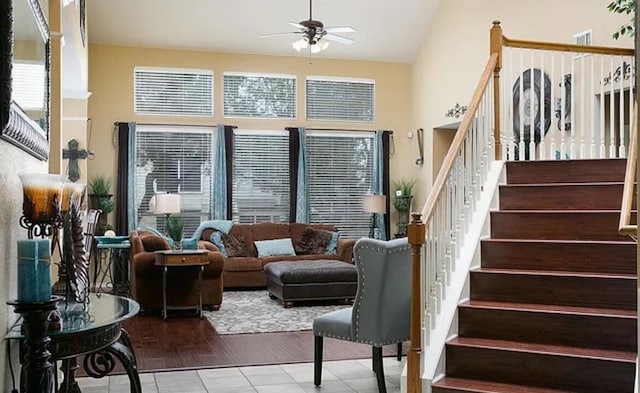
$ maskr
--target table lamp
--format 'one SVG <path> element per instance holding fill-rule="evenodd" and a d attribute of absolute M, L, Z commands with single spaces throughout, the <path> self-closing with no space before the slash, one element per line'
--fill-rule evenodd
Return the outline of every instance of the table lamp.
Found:
<path fill-rule="evenodd" d="M 375 228 L 376 224 L 375 215 L 378 214 L 382 214 L 386 213 L 386 195 L 365 195 L 363 201 L 363 208 L 366 213 L 371 213 L 371 223 L 369 237 L 371 238 L 375 238 Z"/>
<path fill-rule="evenodd" d="M 181 209 L 181 204 L 180 195 L 176 193 L 160 193 L 155 195 L 155 203 L 153 212 L 156 214 L 169 216 L 171 214 L 175 214 L 180 213 Z"/>

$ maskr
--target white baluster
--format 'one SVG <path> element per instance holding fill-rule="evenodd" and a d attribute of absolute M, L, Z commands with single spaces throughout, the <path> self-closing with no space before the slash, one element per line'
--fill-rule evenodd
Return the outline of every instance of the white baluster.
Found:
<path fill-rule="evenodd" d="M 580 131 L 581 139 L 580 137 L 579 158 L 585 158 L 586 154 L 586 149 L 585 134 L 587 130 L 585 123 L 585 90 L 586 92 L 585 77 L 584 64 L 587 57 L 585 53 L 581 53 L 580 63 L 581 71 L 580 97 L 580 106 L 581 104 L 580 113 Z M 578 125 L 573 125 L 574 130 Z"/>
<path fill-rule="evenodd" d="M 540 51 L 541 88 L 540 99 L 540 116 L 539 125 L 540 131 L 539 156 L 540 160 L 546 160 L 546 144 L 545 140 L 546 132 L 546 125 L 545 116 L 550 116 L 550 113 L 546 113 L 545 109 L 545 105 L 546 101 L 545 99 L 547 91 L 545 91 L 545 82 L 544 78 L 545 72 L 545 56 L 544 58 L 545 51 Z M 550 110 L 552 110 L 553 102 L 551 100 L 551 106 Z"/>
<path fill-rule="evenodd" d="M 614 121 L 615 117 L 614 104 L 615 98 L 614 83 L 614 59 L 612 55 L 610 58 L 610 66 L 609 99 L 609 116 L 610 122 L 609 137 L 610 141 L 609 148 L 609 158 L 616 158 L 615 136 L 615 132 Z"/>
<path fill-rule="evenodd" d="M 606 158 L 606 153 L 605 130 L 605 103 L 604 78 L 606 74 L 605 72 L 604 57 L 602 54 L 600 57 L 601 63 L 600 68 L 601 72 L 600 83 L 600 120 L 599 124 L 600 128 L 600 145 L 599 158 Z"/>
<path fill-rule="evenodd" d="M 575 62 L 571 61 L 571 89 L 570 96 L 571 94 L 570 105 L 570 120 L 571 124 L 570 135 L 570 158 L 575 160 L 576 156 L 576 138 L 575 103 L 575 72 L 574 68 Z"/>
<path fill-rule="evenodd" d="M 529 142 L 527 148 L 529 154 L 529 160 L 535 160 L 535 119 L 537 116 L 537 111 L 534 111 L 534 102 L 533 98 L 535 89 L 534 88 L 535 84 L 534 65 L 534 52 L 532 49 L 530 52 L 530 85 L 529 116 L 530 121 L 529 126 Z M 540 100 L 539 104 L 542 104 L 543 100 Z M 541 79 L 542 83 L 545 82 Z"/>
<path fill-rule="evenodd" d="M 565 123 L 565 111 L 567 96 L 566 97 L 565 80 L 565 54 L 561 52 L 561 74 L 560 78 L 562 87 L 561 88 L 561 106 L 560 108 L 561 112 L 561 116 L 560 120 L 561 128 L 560 159 L 565 159 L 566 150 Z"/>
<path fill-rule="evenodd" d="M 520 72 L 519 76 L 520 80 L 519 87 L 519 98 L 518 102 L 519 124 L 519 133 L 518 156 L 518 160 L 524 160 L 525 155 L 524 128 L 524 93 L 523 89 L 524 81 L 524 74 Z M 523 52 L 525 51 L 521 49 L 520 52 L 520 70 L 524 69 Z"/>
<path fill-rule="evenodd" d="M 597 149 L 595 137 L 596 133 L 595 125 L 596 123 L 595 93 L 594 72 L 595 67 L 594 62 L 595 55 L 591 55 L 590 58 L 591 73 L 590 74 L 590 86 L 591 116 L 591 123 L 589 129 L 591 142 L 590 143 L 590 153 L 589 158 L 593 159 L 597 157 Z"/>
<path fill-rule="evenodd" d="M 551 141 L 549 149 L 550 155 L 550 159 L 555 160 L 556 158 L 556 151 L 557 147 L 556 138 L 556 123 L 555 116 L 551 116 L 551 123 L 550 127 L 552 131 L 551 136 Z M 556 80 L 555 69 L 555 52 L 551 52 L 551 80 L 554 81 Z M 552 83 L 551 88 L 551 101 L 552 113 L 556 113 L 552 111 L 554 111 L 556 106 L 555 85 L 556 84 Z M 560 119 L 557 120 L 560 121 Z"/>
<path fill-rule="evenodd" d="M 626 154 L 625 142 L 624 125 L 624 114 L 625 110 L 624 99 L 624 78 L 625 58 L 621 56 L 620 61 L 620 73 L 619 96 L 619 137 L 620 143 L 618 153 L 618 157 L 625 158 Z"/>

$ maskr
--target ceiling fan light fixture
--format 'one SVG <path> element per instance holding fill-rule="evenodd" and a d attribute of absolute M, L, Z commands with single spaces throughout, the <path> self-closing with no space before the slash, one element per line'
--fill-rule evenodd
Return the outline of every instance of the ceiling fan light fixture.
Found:
<path fill-rule="evenodd" d="M 311 46 L 310 50 L 312 54 L 316 54 L 323 50 L 322 49 L 320 45 L 320 44 L 317 43 L 312 45 Z"/>
<path fill-rule="evenodd" d="M 307 48 L 308 46 L 308 42 L 303 38 L 300 39 L 292 43 L 292 46 L 295 50 L 299 52 L 303 49 Z"/>
<path fill-rule="evenodd" d="M 317 45 L 319 45 L 321 50 L 324 50 L 328 48 L 330 43 L 329 41 L 325 40 L 320 40 Z"/>

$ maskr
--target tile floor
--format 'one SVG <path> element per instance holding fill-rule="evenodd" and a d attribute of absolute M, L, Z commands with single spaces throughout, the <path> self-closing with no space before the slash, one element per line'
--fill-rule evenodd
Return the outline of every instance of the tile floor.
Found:
<path fill-rule="evenodd" d="M 371 369 L 371 359 L 324 362 L 323 367 L 323 385 L 317 389 L 313 384 L 313 363 L 307 363 L 230 368 L 204 369 L 199 370 L 149 373 L 142 373 L 140 377 L 144 393 L 305 393 L 312 392 L 335 393 L 378 393 L 375 375 Z M 98 379 L 79 378 L 78 382 L 83 393 L 120 393 L 129 392 L 129 383 L 125 374 Z M 383 361 L 388 393 L 400 393 L 400 377 L 406 358 L 399 362 L 393 357 L 386 357 Z"/>

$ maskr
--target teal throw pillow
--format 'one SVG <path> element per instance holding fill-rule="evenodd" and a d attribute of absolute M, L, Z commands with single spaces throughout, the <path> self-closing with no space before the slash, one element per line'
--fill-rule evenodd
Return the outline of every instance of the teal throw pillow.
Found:
<path fill-rule="evenodd" d="M 180 243 L 181 244 L 183 249 L 186 250 L 197 250 L 198 248 L 198 243 L 197 239 L 193 238 L 189 238 L 187 239 L 182 239 Z"/>
<path fill-rule="evenodd" d="M 258 252 L 258 257 L 275 256 L 296 255 L 293 246 L 291 238 L 282 238 L 284 239 L 279 239 L 259 241 L 254 242 Z"/>
<path fill-rule="evenodd" d="M 218 247 L 224 258 L 227 258 L 228 256 L 225 246 L 222 240 L 222 233 L 218 231 L 214 231 L 210 236 L 210 240 L 214 245 Z"/>
<path fill-rule="evenodd" d="M 328 244 L 327 245 L 325 254 L 336 254 L 338 242 L 340 237 L 340 233 L 338 232 L 332 232 L 332 235 L 330 240 Z"/>

